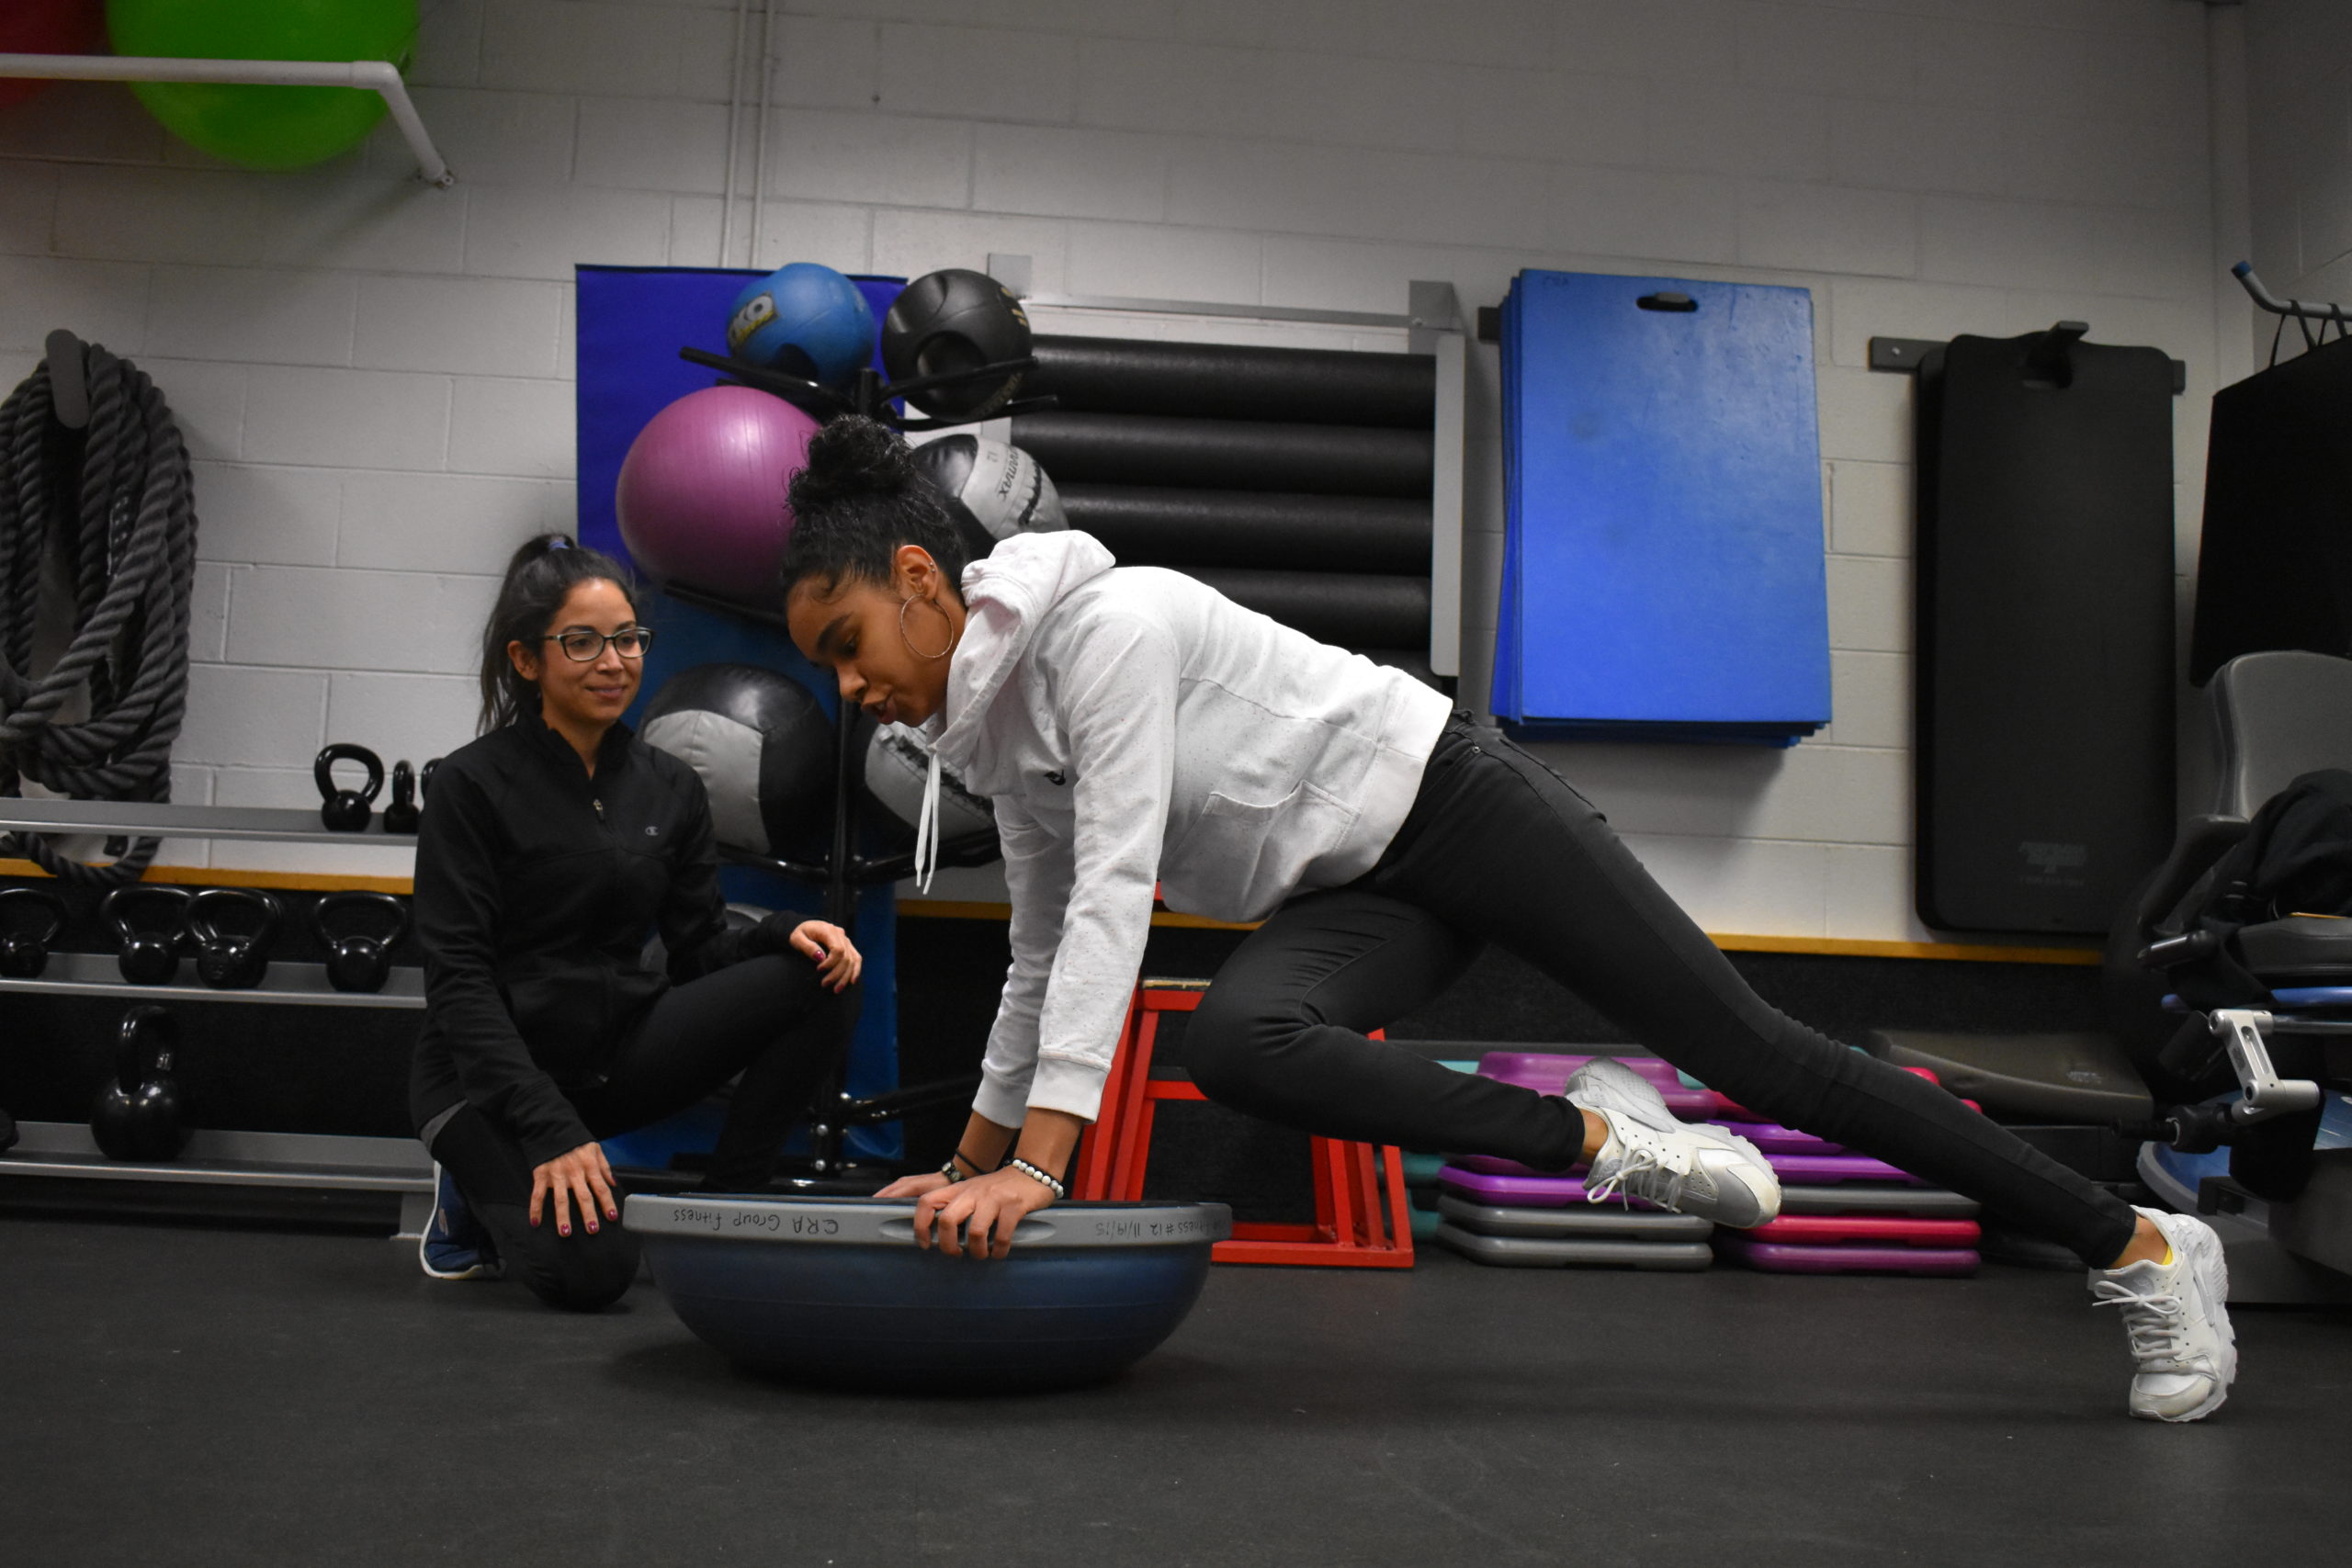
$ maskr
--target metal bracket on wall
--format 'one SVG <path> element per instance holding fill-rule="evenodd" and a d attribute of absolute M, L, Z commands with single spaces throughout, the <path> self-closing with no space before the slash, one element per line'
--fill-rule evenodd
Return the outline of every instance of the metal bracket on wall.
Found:
<path fill-rule="evenodd" d="M 1871 370 L 1914 374 L 1928 355 L 1945 346 L 1944 341 L 1878 336 L 1872 336 L 1868 344 L 1868 364 Z M 2171 362 L 2173 376 L 2172 390 L 2177 395 L 2184 393 L 2187 386 L 2187 367 L 2184 361 L 2174 358 Z"/>
<path fill-rule="evenodd" d="M 225 60 L 149 57 L 61 55 L 0 52 L 0 78 L 336 86 L 379 93 L 417 161 L 420 180 L 445 189 L 456 179 L 435 149 L 395 66 L 383 61 L 334 62 Z"/>

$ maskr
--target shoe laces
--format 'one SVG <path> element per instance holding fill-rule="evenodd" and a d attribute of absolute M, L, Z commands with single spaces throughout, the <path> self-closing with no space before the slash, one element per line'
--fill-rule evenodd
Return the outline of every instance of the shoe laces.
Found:
<path fill-rule="evenodd" d="M 1619 1162 L 1604 1179 L 1588 1186 L 1587 1202 L 1599 1203 L 1613 1197 L 1629 1208 L 1632 1196 L 1640 1196 L 1664 1208 L 1675 1210 L 1691 1177 L 1688 1153 L 1670 1149 L 1665 1141 L 1639 1124 L 1628 1125 L 1611 1118 L 1611 1129 L 1622 1149 Z"/>
<path fill-rule="evenodd" d="M 2165 1364 L 2186 1370 L 2188 1354 L 2186 1306 L 2177 1292 L 2140 1292 L 2120 1281 L 2099 1280 L 2093 1283 L 2094 1306 L 2114 1305 L 2121 1311 L 2132 1351 L 2143 1367 L 2161 1370 Z"/>

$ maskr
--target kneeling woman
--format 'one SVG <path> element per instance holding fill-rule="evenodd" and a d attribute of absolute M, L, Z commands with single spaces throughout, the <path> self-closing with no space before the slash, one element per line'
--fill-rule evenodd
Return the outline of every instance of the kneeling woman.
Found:
<path fill-rule="evenodd" d="M 443 1170 L 439 1207 L 424 1242 L 426 1271 L 447 1279 L 503 1266 L 550 1304 L 587 1311 L 611 1303 L 635 1278 L 636 1247 L 616 1223 L 622 1192 L 597 1141 L 685 1110 L 739 1074 L 705 1188 L 743 1191 L 769 1181 L 783 1141 L 854 1027 L 861 956 L 838 927 L 784 915 L 730 931 L 719 889 L 712 817 L 703 783 L 688 765 L 644 743 L 617 720 L 638 690 L 650 633 L 639 626 L 626 573 L 611 558 L 548 535 L 516 552 L 483 636 L 481 737 L 448 756 L 435 772 L 418 836 L 414 901 L 428 1007 L 411 1080 L 413 1123 Z M 657 930 L 668 954 L 665 974 L 642 967 L 640 955 Z"/>
<path fill-rule="evenodd" d="M 939 759 L 994 800 L 1012 905 L 1012 955 L 973 1115 L 951 1166 L 893 1190 L 920 1197 L 916 1231 L 978 1257 L 1004 1254 L 1018 1219 L 1054 1199 L 1082 1125 L 1094 1115 L 1145 945 L 1156 880 L 1172 908 L 1262 925 L 1227 960 L 1187 1030 L 1187 1066 L 1210 1098 L 1314 1134 L 1409 1147 L 1504 1156 L 1546 1171 L 1589 1162 L 1589 1185 L 1746 1227 L 1774 1218 L 1781 1196 L 1771 1168 L 1744 1139 L 1679 1122 L 1636 1074 L 1605 1059 L 1577 1073 L 1561 1098 L 1459 1073 L 1364 1033 L 1414 1010 L 1458 977 L 1485 942 L 1500 944 L 1574 989 L 1645 1046 L 1758 1111 L 1955 1188 L 2074 1249 L 2091 1268 L 2094 1296 L 2123 1308 L 2136 1360 L 2133 1415 L 2192 1420 L 2220 1404 L 2234 1366 L 2214 1233 L 2194 1218 L 2134 1211 L 1925 1081 L 1846 1048 L 1766 1005 L 1566 782 L 1408 676 L 1310 640 L 1172 570 L 1122 569 L 1085 533 L 1016 536 L 965 570 L 956 536 L 887 432 L 844 420 L 820 434 L 791 497 L 797 520 L 783 574 L 794 641 L 868 710 L 926 729 Z"/>

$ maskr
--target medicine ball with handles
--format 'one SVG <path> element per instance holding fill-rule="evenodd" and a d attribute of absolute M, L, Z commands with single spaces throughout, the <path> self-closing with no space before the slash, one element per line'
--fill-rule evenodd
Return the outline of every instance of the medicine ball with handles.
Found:
<path fill-rule="evenodd" d="M 283 923 L 283 907 L 275 896 L 265 890 L 243 887 L 216 887 L 198 893 L 189 906 L 188 931 L 198 945 L 198 972 L 204 984 L 217 989 L 243 989 L 256 987 L 267 972 L 270 946 Z M 243 931 L 222 926 L 224 917 L 250 928 Z"/>
<path fill-rule="evenodd" d="M 49 945 L 62 933 L 68 920 L 68 907 L 55 896 L 34 887 L 15 887 L 0 891 L 0 977 L 28 979 L 40 976 L 49 959 Z"/>
<path fill-rule="evenodd" d="M 368 748 L 350 743 L 333 743 L 322 749 L 314 761 L 314 782 L 322 799 L 321 815 L 323 825 L 332 831 L 358 832 L 366 829 L 372 813 L 372 804 L 385 784 L 385 771 L 380 758 Z M 334 780 L 334 764 L 356 760 L 366 769 L 366 783 L 359 791 L 343 788 Z"/>
<path fill-rule="evenodd" d="M 708 796 L 718 842 L 760 856 L 808 862 L 822 857 L 830 842 L 834 777 L 832 722 L 809 689 L 786 674 L 746 664 L 708 664 L 687 669 L 665 682 L 648 703 L 639 729 L 647 743 L 682 759 L 702 778 Z"/>
<path fill-rule="evenodd" d="M 876 329 L 870 307 L 854 281 L 835 269 L 813 263 L 797 261 L 745 287 L 734 299 L 726 334 L 729 354 L 745 363 L 775 369 L 830 387 L 842 386 L 874 357 Z"/>
<path fill-rule="evenodd" d="M 187 1108 L 173 1073 L 178 1041 L 178 1025 L 167 1009 L 151 1004 L 129 1009 L 120 1023 L 116 1046 L 114 1077 L 98 1091 L 90 1118 L 93 1136 L 107 1157 L 119 1161 L 170 1160 L 187 1144 Z"/>
<path fill-rule="evenodd" d="M 892 383 L 975 370 L 990 364 L 1028 357 L 1032 351 L 1031 325 L 1018 299 L 991 276 L 967 269 L 944 269 L 914 279 L 899 296 L 882 322 L 882 352 L 887 374 Z M 924 412 L 945 418 L 978 418 L 1001 409 L 1014 397 L 1022 381 L 1021 372 L 911 391 L 906 399 Z"/>
<path fill-rule="evenodd" d="M 131 984 L 155 986 L 170 984 L 175 977 L 187 931 L 191 897 L 183 887 L 133 883 L 111 891 L 100 905 L 100 919 L 110 928 L 119 944 L 118 964 L 124 979 Z M 153 919 L 134 924 L 133 910 L 143 906 L 150 911 L 164 910 L 160 925 Z"/>
<path fill-rule="evenodd" d="M 905 726 L 890 725 L 876 728 L 866 747 L 864 775 L 867 794 L 902 830 L 901 840 L 911 845 L 926 788 L 931 752 L 918 733 Z M 988 863 L 1001 856 L 990 800 L 967 789 L 956 776 L 943 767 L 938 825 L 941 841 L 941 864 L 971 866 Z"/>
<path fill-rule="evenodd" d="M 390 894 L 360 890 L 346 890 L 326 894 L 312 905 L 309 922 L 325 950 L 324 968 L 333 988 L 346 993 L 379 992 L 390 975 L 393 952 L 408 937 L 413 921 L 405 902 Z M 365 923 L 386 929 L 381 935 L 351 929 L 356 913 L 364 910 L 375 911 L 376 918 Z"/>
<path fill-rule="evenodd" d="M 941 494 L 972 559 L 985 558 L 997 543 L 1018 533 L 1057 531 L 1069 527 L 1059 496 L 1042 467 L 1030 455 L 1010 445 L 966 432 L 939 437 L 912 447 L 911 456 L 917 472 Z"/>

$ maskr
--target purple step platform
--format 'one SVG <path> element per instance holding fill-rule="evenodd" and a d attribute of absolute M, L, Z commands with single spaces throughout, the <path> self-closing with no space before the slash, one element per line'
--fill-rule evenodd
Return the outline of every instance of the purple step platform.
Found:
<path fill-rule="evenodd" d="M 1965 1277 L 1976 1273 L 1980 1257 L 1974 1249 L 1853 1245 L 1815 1246 L 1770 1244 L 1749 1240 L 1738 1233 L 1718 1230 L 1713 1243 L 1719 1257 L 1764 1272 L 1815 1274 L 1888 1273 L 1937 1277 Z"/>
<path fill-rule="evenodd" d="M 1456 1165 L 1446 1165 L 1438 1172 L 1441 1189 L 1480 1204 L 1501 1207 L 1556 1208 L 1587 1201 L 1586 1185 L 1580 1177 L 1503 1174 L 1467 1169 Z M 1628 1205 L 1637 1210 L 1655 1207 L 1636 1199 Z"/>
<path fill-rule="evenodd" d="M 1478 1074 L 1554 1095 L 1561 1093 L 1573 1072 L 1599 1054 L 1560 1055 L 1548 1053 L 1491 1052 L 1479 1058 Z M 1670 1064 L 1655 1057 L 1614 1056 L 1657 1089 L 1670 1110 L 1683 1121 L 1702 1121 L 1713 1114 L 1716 1098 L 1710 1091 L 1685 1087 Z"/>
<path fill-rule="evenodd" d="M 1769 1122 L 1737 1122 L 1719 1119 L 1709 1123 L 1723 1131 L 1746 1139 L 1769 1157 L 1779 1155 L 1806 1155 L 1835 1156 L 1848 1154 L 1847 1148 L 1798 1130 Z"/>
<path fill-rule="evenodd" d="M 1926 1186 L 1923 1180 L 1883 1162 L 1859 1155 L 1781 1155 L 1767 1153 L 1768 1160 L 1783 1184 L 1822 1185 L 1849 1182 L 1894 1182 Z"/>

